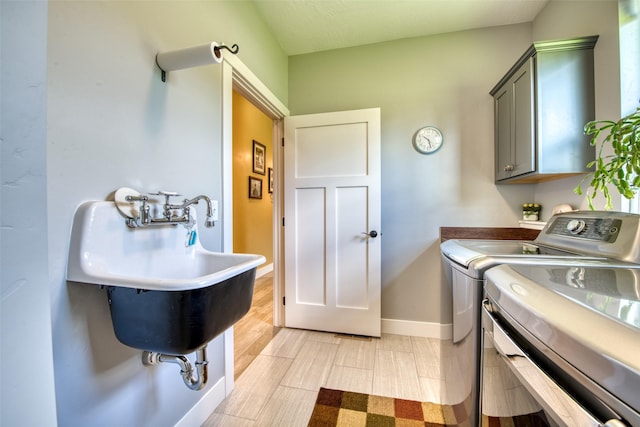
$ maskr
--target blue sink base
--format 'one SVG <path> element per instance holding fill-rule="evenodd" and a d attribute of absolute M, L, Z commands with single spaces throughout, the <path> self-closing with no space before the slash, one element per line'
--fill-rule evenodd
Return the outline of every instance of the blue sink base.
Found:
<path fill-rule="evenodd" d="M 191 290 L 171 291 L 140 290 L 131 288 L 108 286 L 107 293 L 115 335 L 122 344 L 138 349 L 173 355 L 182 355 L 192 353 L 203 346 L 223 332 L 243 317 L 251 307 L 256 270 L 254 268 L 238 275 L 205 288 Z"/>

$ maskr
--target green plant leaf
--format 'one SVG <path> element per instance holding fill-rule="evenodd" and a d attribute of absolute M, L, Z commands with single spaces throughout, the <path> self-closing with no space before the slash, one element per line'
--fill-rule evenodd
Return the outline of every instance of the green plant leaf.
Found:
<path fill-rule="evenodd" d="M 591 175 L 591 180 L 589 184 L 593 191 L 587 194 L 587 199 L 590 209 L 594 209 L 593 201 L 599 192 L 602 192 L 605 199 L 605 209 L 613 209 L 609 187 L 613 186 L 623 197 L 630 199 L 634 197 L 640 186 L 640 106 L 635 112 L 617 121 L 605 120 L 588 122 L 584 128 L 585 134 L 591 135 L 589 144 L 596 147 L 600 138 L 604 136 L 598 149 L 596 159 L 587 164 L 588 168 L 595 167 L 593 172 L 585 176 L 579 185 L 574 188 L 574 193 L 582 196 L 582 184 Z M 602 154 L 607 146 L 611 147 L 613 154 Z"/>

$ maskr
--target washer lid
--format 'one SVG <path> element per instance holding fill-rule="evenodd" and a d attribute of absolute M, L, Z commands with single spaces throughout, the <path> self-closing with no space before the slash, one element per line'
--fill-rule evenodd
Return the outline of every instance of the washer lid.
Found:
<path fill-rule="evenodd" d="M 594 268 L 582 266 L 565 267 L 553 266 L 526 266 L 514 265 L 512 270 L 533 281 L 546 287 L 555 293 L 569 299 L 620 323 L 625 324 L 640 331 L 640 267 L 632 269 L 608 268 Z"/>
<path fill-rule="evenodd" d="M 454 239 L 445 241 L 441 245 L 441 250 L 443 254 L 457 263 L 466 267 L 475 260 L 485 257 L 493 256 L 506 257 L 530 257 L 543 256 L 547 258 L 572 258 L 582 256 L 568 251 L 556 249 L 547 246 L 536 244 L 532 241 L 514 240 L 475 240 Z M 588 259 L 607 259 L 603 257 L 588 257 Z"/>
<path fill-rule="evenodd" d="M 505 313 L 554 352 L 595 382 L 638 412 L 640 412 L 640 333 L 640 269 L 543 266 L 502 265 L 486 271 L 485 293 Z"/>

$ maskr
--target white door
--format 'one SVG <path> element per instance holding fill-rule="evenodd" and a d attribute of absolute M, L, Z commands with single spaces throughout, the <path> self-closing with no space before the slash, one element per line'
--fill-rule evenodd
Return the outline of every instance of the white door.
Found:
<path fill-rule="evenodd" d="M 380 244 L 380 108 L 287 117 L 285 121 L 284 166 L 285 228 L 285 325 L 291 327 L 369 336 L 380 336 Z"/>

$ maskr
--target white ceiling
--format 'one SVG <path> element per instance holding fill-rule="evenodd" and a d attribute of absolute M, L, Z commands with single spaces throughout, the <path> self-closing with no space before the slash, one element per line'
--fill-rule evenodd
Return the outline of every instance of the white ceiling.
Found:
<path fill-rule="evenodd" d="M 260 13 L 287 55 L 295 55 L 393 40 L 479 28 L 519 23 L 532 21 L 549 0 L 253 0 Z"/>

